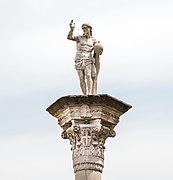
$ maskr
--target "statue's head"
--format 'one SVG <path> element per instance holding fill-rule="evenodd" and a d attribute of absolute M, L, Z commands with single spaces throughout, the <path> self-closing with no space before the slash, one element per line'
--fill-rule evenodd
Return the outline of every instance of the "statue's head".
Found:
<path fill-rule="evenodd" d="M 92 26 L 88 23 L 84 23 L 84 25 L 83 23 L 81 27 L 83 31 L 83 35 L 87 37 L 93 36 L 92 35 Z"/>

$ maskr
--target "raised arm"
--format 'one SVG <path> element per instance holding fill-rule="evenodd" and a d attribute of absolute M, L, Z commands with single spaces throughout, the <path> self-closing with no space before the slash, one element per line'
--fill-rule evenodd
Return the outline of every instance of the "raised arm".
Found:
<path fill-rule="evenodd" d="M 67 36 L 67 39 L 70 40 L 77 41 L 77 39 L 74 35 L 73 37 L 73 32 L 75 27 L 75 23 L 73 21 L 72 19 L 69 25 L 70 26 L 70 30 Z"/>

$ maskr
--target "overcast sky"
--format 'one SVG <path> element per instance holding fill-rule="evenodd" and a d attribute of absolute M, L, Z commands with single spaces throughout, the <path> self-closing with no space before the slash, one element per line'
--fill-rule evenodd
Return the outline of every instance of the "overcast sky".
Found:
<path fill-rule="evenodd" d="M 103 44 L 104 50 L 101 60 L 101 67 L 99 78 L 98 93 L 103 94 L 108 94 L 132 105 L 132 109 L 122 116 L 116 128 L 117 136 L 106 141 L 105 160 L 105 166 L 103 174 L 103 180 L 173 180 L 173 118 L 172 114 L 173 102 L 173 0 L 167 0 L 90 0 L 86 1 L 76 0 L 71 1 L 63 0 L 0 0 L 0 179 L 5 180 L 61 180 L 74 179 L 71 154 L 69 141 L 61 138 L 61 129 L 54 118 L 45 111 L 47 107 L 59 98 L 65 95 L 81 94 L 77 74 L 74 67 L 75 43 L 67 40 L 66 37 L 69 30 L 69 23 L 72 18 L 76 24 L 75 35 L 81 34 L 81 24 L 88 21 L 93 27 L 93 36 Z"/>

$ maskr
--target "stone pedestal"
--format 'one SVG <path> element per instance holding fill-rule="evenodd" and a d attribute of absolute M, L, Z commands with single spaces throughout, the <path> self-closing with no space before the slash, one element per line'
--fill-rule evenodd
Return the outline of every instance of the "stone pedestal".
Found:
<path fill-rule="evenodd" d="M 108 95 L 103 94 L 103 95 L 74 96 L 66 96 L 59 99 L 46 109 L 50 114 L 58 119 L 58 124 L 62 127 L 63 131 L 61 136 L 65 139 L 69 139 L 70 141 L 72 153 L 73 165 L 75 176 L 75 180 L 101 180 L 101 174 L 103 170 L 104 164 L 104 160 L 105 140 L 109 137 L 114 137 L 116 134 L 114 128 L 119 121 L 119 117 L 131 108 L 131 106 L 123 102 Z"/>

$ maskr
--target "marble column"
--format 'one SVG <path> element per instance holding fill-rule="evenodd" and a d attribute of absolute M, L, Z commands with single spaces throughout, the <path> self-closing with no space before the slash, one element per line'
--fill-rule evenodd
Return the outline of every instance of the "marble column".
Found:
<path fill-rule="evenodd" d="M 74 96 L 66 96 L 62 97 L 55 102 L 46 109 L 51 115 L 57 118 L 58 124 L 62 127 L 63 131 L 61 135 L 63 139 L 69 139 L 71 146 L 72 153 L 73 165 L 75 176 L 75 180 L 101 180 L 101 174 L 103 170 L 104 164 L 104 160 L 105 140 L 109 137 L 115 137 L 116 133 L 114 127 L 119 123 L 119 117 L 131 108 L 131 106 L 117 99 L 105 94 L 98 95 L 94 95 L 82 96 L 78 95 Z"/>

